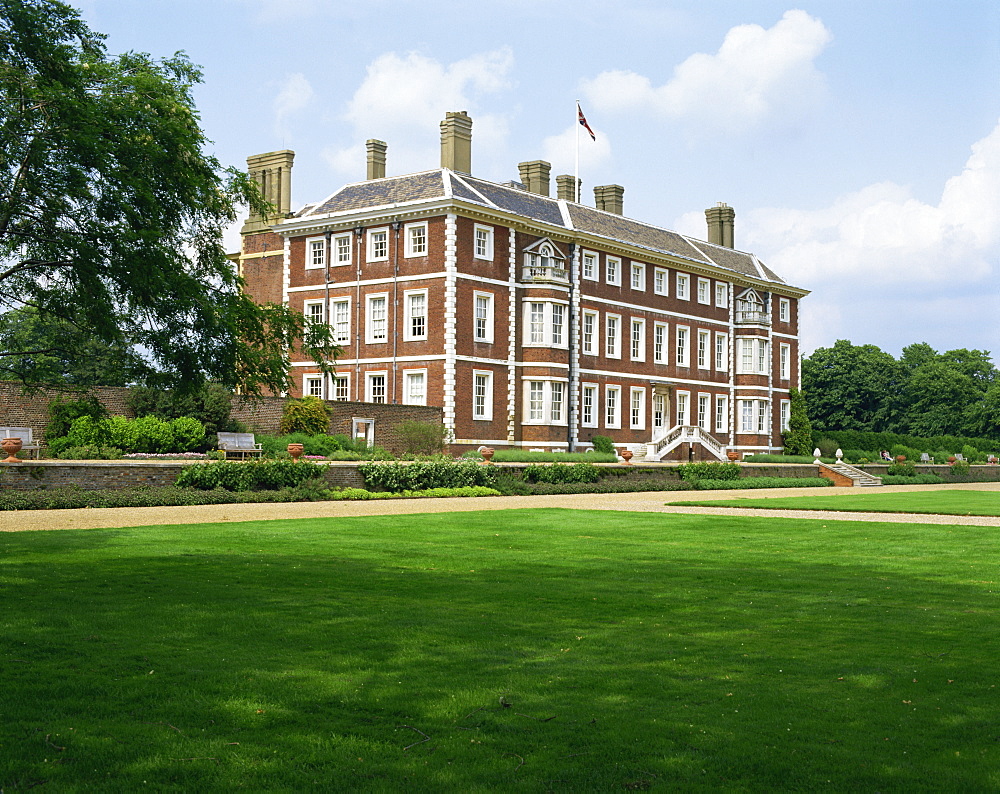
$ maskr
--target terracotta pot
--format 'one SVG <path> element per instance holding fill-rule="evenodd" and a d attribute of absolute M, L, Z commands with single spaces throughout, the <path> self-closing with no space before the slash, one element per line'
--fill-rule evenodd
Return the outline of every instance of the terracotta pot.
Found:
<path fill-rule="evenodd" d="M 22 448 L 22 439 L 18 437 L 8 437 L 0 440 L 0 445 L 8 456 L 3 462 L 9 463 L 14 462 L 20 462 L 20 459 L 16 457 L 16 453 Z"/>
<path fill-rule="evenodd" d="M 298 462 L 299 458 L 303 454 L 304 448 L 303 444 L 299 443 L 291 443 L 287 445 L 287 450 L 294 462 Z"/>
<path fill-rule="evenodd" d="M 483 459 L 482 463 L 487 464 L 491 463 L 492 458 L 495 453 L 495 449 L 486 447 L 480 450 L 480 454 L 482 455 Z"/>
<path fill-rule="evenodd" d="M 631 465 L 630 462 L 633 456 L 632 452 L 626 448 L 623 448 L 620 453 L 620 455 L 624 461 L 624 465 Z"/>
<path fill-rule="evenodd" d="M 899 455 L 895 458 L 897 462 L 902 463 L 906 461 L 906 456 L 904 455 Z"/>
<path fill-rule="evenodd" d="M 947 459 L 949 464 L 953 464 L 956 462 L 957 458 L 954 456 L 949 456 Z"/>
<path fill-rule="evenodd" d="M 739 453 L 734 450 L 730 450 L 725 454 L 730 462 L 737 462 L 739 459 Z"/>

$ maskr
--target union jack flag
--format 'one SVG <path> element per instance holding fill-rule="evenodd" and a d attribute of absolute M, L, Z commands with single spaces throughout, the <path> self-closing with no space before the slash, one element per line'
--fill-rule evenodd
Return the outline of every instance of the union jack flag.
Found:
<path fill-rule="evenodd" d="M 577 103 L 578 111 L 578 116 L 579 124 L 584 127 L 591 136 L 592 140 L 596 141 L 596 136 L 595 134 L 589 125 L 583 113 L 579 103 Z"/>

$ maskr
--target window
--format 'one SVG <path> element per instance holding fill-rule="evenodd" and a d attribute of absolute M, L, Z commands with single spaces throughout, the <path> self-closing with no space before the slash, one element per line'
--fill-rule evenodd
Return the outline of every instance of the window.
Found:
<path fill-rule="evenodd" d="M 653 350 L 655 363 L 667 364 L 667 339 L 668 327 L 666 323 L 656 322 L 654 325 Z"/>
<path fill-rule="evenodd" d="M 366 401 L 372 403 L 386 403 L 386 372 L 379 372 L 377 373 L 366 373 Z"/>
<path fill-rule="evenodd" d="M 757 372 L 761 374 L 768 374 L 768 342 L 762 340 L 758 340 L 757 351 Z"/>
<path fill-rule="evenodd" d="M 532 301 L 525 304 L 526 322 L 527 328 L 525 345 L 561 347 L 566 347 L 566 304 L 547 302 Z"/>
<path fill-rule="evenodd" d="M 564 343 L 564 311 L 565 307 L 561 304 L 550 304 L 551 310 L 551 338 L 553 346 L 562 346 Z"/>
<path fill-rule="evenodd" d="M 758 415 L 758 433 L 763 433 L 767 432 L 766 420 L 767 418 L 767 402 L 763 400 L 757 401 Z"/>
<path fill-rule="evenodd" d="M 346 265 L 351 263 L 352 258 L 351 254 L 352 246 L 351 233 L 334 235 L 332 239 L 333 259 L 333 265 L 338 266 Z"/>
<path fill-rule="evenodd" d="M 368 233 L 368 243 L 367 262 L 388 260 L 388 229 L 382 229 L 370 230 Z"/>
<path fill-rule="evenodd" d="M 715 425 L 717 433 L 725 433 L 728 429 L 728 396 L 717 395 L 715 405 Z"/>
<path fill-rule="evenodd" d="M 594 384 L 582 384 L 582 391 L 581 414 L 581 424 L 585 427 L 597 427 L 596 409 L 597 391 L 598 387 Z"/>
<path fill-rule="evenodd" d="M 740 418 L 740 433 L 746 433 L 763 434 L 767 432 L 767 400 L 739 400 Z"/>
<path fill-rule="evenodd" d="M 306 319 L 309 324 L 322 324 L 324 321 L 324 307 L 322 301 L 308 301 L 304 303 L 303 313 Z"/>
<path fill-rule="evenodd" d="M 641 263 L 631 262 L 631 289 L 645 291 L 645 265 Z"/>
<path fill-rule="evenodd" d="M 609 314 L 606 317 L 606 333 L 605 356 L 611 358 L 620 358 L 619 344 L 620 324 L 620 316 Z"/>
<path fill-rule="evenodd" d="M 690 275 L 678 273 L 676 277 L 676 298 L 683 300 L 690 300 Z"/>
<path fill-rule="evenodd" d="M 473 376 L 473 419 L 482 420 L 491 420 L 493 416 L 493 376 L 491 372 L 485 371 L 474 371 Z"/>
<path fill-rule="evenodd" d="M 715 338 L 715 369 L 718 371 L 728 371 L 728 335 L 723 333 L 716 333 Z"/>
<path fill-rule="evenodd" d="M 565 417 L 565 383 L 561 381 L 538 380 L 526 382 L 526 416 L 525 423 L 536 424 L 566 424 Z"/>
<path fill-rule="evenodd" d="M 768 375 L 768 341 L 760 338 L 740 338 L 739 370 L 740 374 L 755 374 Z"/>
<path fill-rule="evenodd" d="M 634 361 L 641 361 L 645 360 L 645 320 L 633 318 L 631 322 L 631 359 Z"/>
<path fill-rule="evenodd" d="M 582 278 L 587 280 L 598 281 L 598 257 L 597 253 L 585 250 L 582 254 Z"/>
<path fill-rule="evenodd" d="M 304 376 L 303 395 L 306 396 L 311 396 L 321 398 L 323 397 L 322 376 Z"/>
<path fill-rule="evenodd" d="M 331 301 L 331 315 L 333 327 L 334 338 L 337 343 L 346 343 L 350 341 L 350 298 L 333 298 Z"/>
<path fill-rule="evenodd" d="M 529 338 L 530 344 L 544 344 L 545 338 L 545 304 L 540 302 L 533 302 L 529 304 Z"/>
<path fill-rule="evenodd" d="M 558 423 L 562 422 L 563 416 L 563 402 L 564 384 L 560 382 L 549 382 L 550 392 L 550 420 L 554 423 Z"/>
<path fill-rule="evenodd" d="M 494 341 L 494 330 L 493 295 L 489 293 L 475 292 L 474 297 L 474 338 L 476 342 L 485 342 L 490 343 Z"/>
<path fill-rule="evenodd" d="M 367 308 L 366 317 L 367 321 L 366 338 L 366 343 L 381 343 L 387 341 L 387 295 L 367 295 Z"/>
<path fill-rule="evenodd" d="M 697 360 L 699 369 L 709 369 L 710 342 L 711 334 L 707 331 L 699 330 L 697 341 Z"/>
<path fill-rule="evenodd" d="M 348 401 L 350 392 L 350 378 L 349 374 L 341 374 L 339 373 L 333 376 L 333 399 L 336 401 Z"/>
<path fill-rule="evenodd" d="M 305 269 L 319 269 L 324 267 L 326 263 L 326 242 L 325 237 L 307 238 L 306 246 Z"/>
<path fill-rule="evenodd" d="M 698 394 L 698 408 L 697 423 L 699 427 L 707 431 L 711 431 L 710 394 Z"/>
<path fill-rule="evenodd" d="M 654 273 L 654 293 L 658 295 L 669 295 L 669 291 L 668 270 L 661 268 L 655 268 Z"/>
<path fill-rule="evenodd" d="M 715 291 L 715 302 L 717 307 L 722 308 L 728 308 L 728 285 L 724 283 L 716 282 Z"/>
<path fill-rule="evenodd" d="M 790 300 L 783 298 L 779 300 L 779 320 L 783 322 L 790 322 Z"/>
<path fill-rule="evenodd" d="M 688 424 L 688 418 L 689 400 L 690 396 L 689 392 L 681 391 L 676 392 L 676 415 L 677 419 L 676 424 L 684 426 Z"/>
<path fill-rule="evenodd" d="M 426 256 L 428 252 L 428 232 L 426 223 L 407 224 L 404 228 L 405 250 L 404 257 Z"/>
<path fill-rule="evenodd" d="M 783 380 L 788 380 L 790 376 L 790 344 L 782 343 L 779 347 L 779 368 L 780 378 Z"/>
<path fill-rule="evenodd" d="M 711 284 L 709 279 L 699 278 L 697 282 L 697 300 L 699 304 L 709 305 L 711 301 L 711 294 L 710 290 Z"/>
<path fill-rule="evenodd" d="M 689 367 L 689 329 L 680 325 L 676 329 L 676 358 L 675 356 L 676 365 L 680 367 Z"/>
<path fill-rule="evenodd" d="M 666 403 L 665 396 L 661 394 L 654 394 L 653 399 L 653 426 L 654 430 L 660 430 L 664 429 L 665 410 Z"/>
<path fill-rule="evenodd" d="M 427 339 L 427 290 L 404 292 L 405 319 L 404 332 L 404 341 L 410 341 Z"/>
<path fill-rule="evenodd" d="M 409 405 L 426 405 L 426 370 L 420 370 L 418 371 L 404 371 L 404 388 L 403 403 Z"/>
<path fill-rule="evenodd" d="M 475 258 L 481 259 L 492 260 L 494 250 L 493 246 L 494 236 L 494 231 L 492 227 L 477 224 L 475 227 L 475 238 L 474 254 Z"/>
<path fill-rule="evenodd" d="M 617 258 L 608 256 L 606 259 L 606 282 L 610 285 L 620 285 L 621 264 L 621 260 Z"/>
<path fill-rule="evenodd" d="M 645 429 L 645 402 L 646 392 L 645 388 L 637 387 L 632 387 L 630 390 L 630 429 Z"/>
<path fill-rule="evenodd" d="M 584 311 L 582 315 L 582 353 L 588 355 L 598 355 L 596 335 L 599 317 L 598 312 Z"/>
<path fill-rule="evenodd" d="M 612 429 L 620 427 L 620 398 L 621 386 L 605 386 L 605 427 Z"/>
<path fill-rule="evenodd" d="M 790 404 L 790 400 L 781 400 L 779 408 L 780 412 L 780 431 L 783 433 L 787 431 L 789 423 Z"/>

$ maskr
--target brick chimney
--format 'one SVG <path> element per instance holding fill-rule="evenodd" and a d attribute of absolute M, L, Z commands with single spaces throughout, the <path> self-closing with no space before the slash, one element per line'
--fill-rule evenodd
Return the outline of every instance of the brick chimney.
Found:
<path fill-rule="evenodd" d="M 595 202 L 597 209 L 620 215 L 623 215 L 623 201 L 624 187 L 616 184 L 611 185 L 595 186 L 594 190 L 595 198 Z"/>
<path fill-rule="evenodd" d="M 557 198 L 574 202 L 578 201 L 577 189 L 582 180 L 577 180 L 574 176 L 565 174 L 556 176 L 557 192 Z"/>
<path fill-rule="evenodd" d="M 370 139 L 366 141 L 367 155 L 367 180 L 380 179 L 386 177 L 386 157 L 387 145 L 385 142 L 375 139 Z"/>
<path fill-rule="evenodd" d="M 522 162 L 518 165 L 521 183 L 525 185 L 528 191 L 545 196 L 550 196 L 550 181 L 551 163 L 540 160 Z"/>
<path fill-rule="evenodd" d="M 708 242 L 730 248 L 734 248 L 734 226 L 735 210 L 723 202 L 718 202 L 715 206 L 705 210 L 708 232 Z"/>
<path fill-rule="evenodd" d="M 463 173 L 471 174 L 471 156 L 472 120 L 464 110 L 459 112 L 448 112 L 445 119 L 440 123 L 441 135 L 441 167 Z"/>
<path fill-rule="evenodd" d="M 280 150 L 251 156 L 247 158 L 248 172 L 252 180 L 256 182 L 264 198 L 275 206 L 275 214 L 265 217 L 252 213 L 243 225 L 241 233 L 246 234 L 268 229 L 273 223 L 289 214 L 291 205 L 291 178 L 290 173 L 294 158 L 294 150 Z"/>

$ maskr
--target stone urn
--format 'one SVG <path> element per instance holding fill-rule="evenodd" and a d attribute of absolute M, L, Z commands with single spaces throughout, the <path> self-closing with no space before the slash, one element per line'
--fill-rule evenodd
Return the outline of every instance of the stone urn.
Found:
<path fill-rule="evenodd" d="M 904 463 L 906 460 L 906 456 L 904 455 L 898 455 L 895 460 L 899 463 Z"/>
<path fill-rule="evenodd" d="M 728 450 L 726 454 L 727 457 L 730 462 L 737 462 L 739 459 L 739 453 L 735 450 Z"/>
<path fill-rule="evenodd" d="M 16 457 L 16 453 L 22 448 L 22 439 L 18 437 L 8 437 L 0 440 L 0 445 L 8 456 L 3 462 L 8 463 L 22 462 Z"/>
<path fill-rule="evenodd" d="M 479 451 L 483 459 L 482 464 L 490 464 L 495 452 L 493 448 L 485 447 L 479 450 Z"/>
<path fill-rule="evenodd" d="M 953 465 L 957 460 L 958 459 L 954 456 L 950 456 L 947 458 L 949 465 Z"/>
<path fill-rule="evenodd" d="M 297 462 L 303 453 L 305 447 L 300 443 L 288 443 L 287 450 L 293 461 L 293 462 Z"/>
<path fill-rule="evenodd" d="M 631 465 L 630 462 L 634 454 L 627 448 L 621 448 L 620 455 L 623 459 L 625 465 Z"/>

